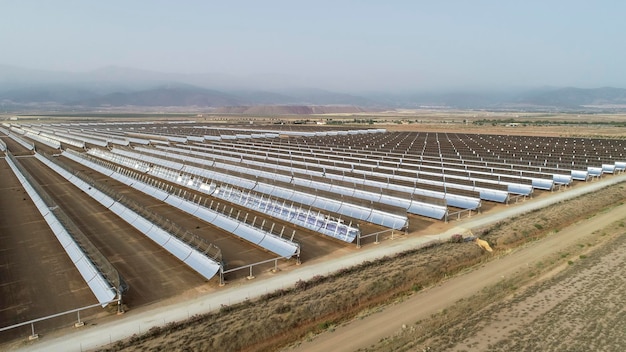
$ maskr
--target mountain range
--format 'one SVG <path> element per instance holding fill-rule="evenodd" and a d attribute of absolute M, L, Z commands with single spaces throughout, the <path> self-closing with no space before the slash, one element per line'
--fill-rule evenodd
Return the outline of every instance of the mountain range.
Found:
<path fill-rule="evenodd" d="M 25 69 L 12 66 L 0 65 L 0 105 L 4 111 L 55 107 L 59 109 L 91 109 L 137 107 L 219 108 L 224 112 L 252 113 L 280 111 L 305 114 L 323 111 L 350 112 L 383 109 L 428 107 L 435 108 L 543 110 L 626 109 L 626 89 L 608 87 L 589 89 L 569 87 L 545 87 L 530 89 L 515 89 L 493 91 L 405 92 L 372 92 L 350 93 L 336 92 L 303 86 L 295 87 L 277 83 L 269 78 L 261 80 L 214 74 L 172 74 L 127 68 L 109 67 L 87 72 L 63 72 Z M 281 109 L 259 109 L 258 106 L 296 106 L 301 108 Z M 325 105 L 326 109 L 314 108 Z M 327 106 L 336 106 L 332 110 Z"/>

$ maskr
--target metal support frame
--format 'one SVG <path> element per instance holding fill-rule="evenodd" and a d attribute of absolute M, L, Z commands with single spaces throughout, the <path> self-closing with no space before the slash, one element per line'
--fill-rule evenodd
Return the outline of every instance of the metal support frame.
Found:
<path fill-rule="evenodd" d="M 284 259 L 281 257 L 277 257 L 279 258 L 275 258 L 267 260 L 246 265 L 226 270 L 224 270 L 223 266 L 220 266 L 219 273 L 220 281 L 219 286 L 223 286 L 226 284 L 224 276 L 225 274 L 245 269 L 249 269 L 249 275 L 246 277 L 249 281 L 255 278 L 252 267 L 271 262 L 274 262 L 274 269 L 271 271 L 275 273 L 279 271 L 277 263 L 279 259 Z M 300 264 L 299 252 L 296 258 L 296 265 Z"/>
<path fill-rule="evenodd" d="M 394 235 L 397 230 L 396 230 L 392 228 L 390 229 L 381 231 L 365 235 L 363 235 L 360 233 L 358 234 L 356 240 L 357 238 L 356 248 L 360 248 L 362 247 L 361 240 L 362 238 L 375 237 L 375 244 L 380 244 L 379 238 L 382 235 L 389 232 L 391 233 L 391 237 L 392 241 L 394 239 Z M 406 236 L 408 233 L 408 228 L 405 228 L 404 233 Z"/>

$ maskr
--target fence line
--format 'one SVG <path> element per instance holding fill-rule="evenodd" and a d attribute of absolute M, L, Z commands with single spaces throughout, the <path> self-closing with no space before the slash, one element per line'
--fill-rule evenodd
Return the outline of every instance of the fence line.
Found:
<path fill-rule="evenodd" d="M 29 339 L 35 339 L 39 337 L 35 332 L 34 324 L 43 321 L 74 313 L 77 313 L 77 322 L 74 326 L 81 326 L 84 324 L 81 320 L 80 315 L 80 311 L 81 311 L 97 307 L 101 307 L 101 303 L 97 303 L 92 305 L 81 307 L 58 313 L 38 318 L 4 327 L 0 328 L 0 332 L 6 331 L 27 325 L 31 325 L 31 334 Z M 121 297 L 119 297 L 104 304 L 108 304 L 116 302 L 118 303 L 118 313 L 121 313 Z"/>

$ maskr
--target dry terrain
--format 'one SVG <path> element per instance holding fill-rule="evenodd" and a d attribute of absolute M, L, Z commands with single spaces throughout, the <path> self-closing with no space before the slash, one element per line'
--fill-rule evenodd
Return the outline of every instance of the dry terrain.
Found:
<path fill-rule="evenodd" d="M 605 332 L 604 326 L 624 326 L 623 299 L 619 294 L 624 288 L 618 274 L 623 270 L 624 258 L 618 249 L 626 247 L 622 202 L 626 199 L 626 190 L 622 184 L 598 192 L 492 225 L 473 229 L 474 233 L 489 241 L 496 251 L 489 255 L 472 243 L 435 243 L 430 246 L 344 268 L 336 273 L 329 272 L 239 304 L 225 305 L 218 311 L 179 323 L 171 323 L 109 346 L 108 350 L 144 351 L 149 350 L 227 350 L 266 351 L 282 349 L 321 350 L 353 350 L 358 349 L 385 350 L 580 350 L 585 340 L 594 339 L 593 350 L 612 350 L 616 343 L 624 343 L 624 334 Z M 625 137 L 626 128 L 606 126 L 521 126 L 517 127 L 489 126 L 461 123 L 465 119 L 488 119 L 493 116 L 470 116 L 460 112 L 448 121 L 359 127 L 384 127 L 390 130 L 409 130 L 472 133 Z M 193 287 L 208 287 L 191 272 L 182 269 L 183 277 L 170 278 L 164 282 L 180 282 L 184 284 L 170 286 L 164 298 L 136 296 L 135 302 L 143 304 L 170 297 L 166 303 L 180 302 L 206 291 L 191 292 Z M 95 236 L 103 231 L 111 231 L 111 241 L 128 230 L 105 230 L 113 223 L 88 200 L 74 210 L 76 218 L 86 218 L 81 226 Z M 70 208 L 72 192 L 65 189 L 64 181 L 47 174 L 29 159 L 26 164 L 60 203 Z M 304 261 L 306 265 L 319 263 L 329 258 L 356 252 L 353 248 L 341 248 L 335 243 L 306 238 L 318 249 Z M 409 237 L 440 233 L 458 224 L 446 224 L 417 218 L 410 221 L 415 230 Z M 126 263 L 133 255 L 121 256 L 110 252 L 110 256 L 137 281 L 132 287 L 154 285 L 145 273 L 135 272 Z M 185 226 L 209 234 L 212 228 L 181 219 Z M 152 206 L 155 211 L 173 216 L 169 208 Z M 503 206 L 487 206 L 484 210 L 489 213 L 503 210 Z M 243 274 L 230 284 L 245 286 Z M 411 307 L 429 308 L 410 316 Z M 536 198 L 550 197 L 549 192 L 536 192 Z M 591 313 L 608 319 L 585 319 Z M 145 265 L 158 276 L 166 273 Z M 404 328 L 398 326 L 399 316 L 406 320 Z M 623 121 L 623 116 L 606 118 L 611 121 Z M 157 248 L 147 248 L 140 253 L 157 252 Z M 7 188 L 1 191 L 8 195 L 16 190 Z M 422 119 L 438 119 L 434 113 Z M 360 323 L 372 324 L 373 328 L 364 328 Z M 558 337 L 572 342 L 555 342 Z M 341 344 L 332 339 L 340 335 Z M 5 207 L 5 215 L 14 211 Z"/>
<path fill-rule="evenodd" d="M 624 227 L 626 205 L 619 205 L 514 250 L 510 253 L 501 253 L 497 258 L 398 302 L 373 315 L 355 320 L 300 345 L 298 351 L 323 351 L 333 346 L 344 346 L 339 350 L 398 351 L 430 350 L 435 351 L 533 351 L 561 350 L 572 351 L 599 350 L 618 351 L 617 346 L 626 344 L 626 335 L 622 329 L 604 329 L 608 326 L 621 326 L 625 324 L 623 311 L 624 301 L 622 293 L 626 282 L 621 274 L 625 263 L 626 231 Z M 512 229 L 507 224 L 499 230 Z"/>
<path fill-rule="evenodd" d="M 380 304 L 406 300 L 408 296 L 420 297 L 421 291 L 452 275 L 465 271 L 472 266 L 480 277 L 467 279 L 480 284 L 476 287 L 461 282 L 448 291 L 436 292 L 429 301 L 416 300 L 418 306 L 444 308 L 459 299 L 469 297 L 484 288 L 490 289 L 488 277 L 495 278 L 495 292 L 486 300 L 490 303 L 506 298 L 524 281 L 502 284 L 498 275 L 508 277 L 520 269 L 513 264 L 532 265 L 534 274 L 523 273 L 523 278 L 538 279 L 542 265 L 547 269 L 571 260 L 577 262 L 575 248 L 590 249 L 618 235 L 597 236 L 598 240 L 584 238 L 581 248 L 577 237 L 567 237 L 568 230 L 576 232 L 586 226 L 580 233 L 587 234 L 604 225 L 620 230 L 621 226 L 612 224 L 623 217 L 623 206 L 609 213 L 611 218 L 585 224 L 594 219 L 594 214 L 615 206 L 626 200 L 626 189 L 620 184 L 607 189 L 481 229 L 476 231 L 496 247 L 495 255 L 488 255 L 472 243 L 442 243 L 369 262 L 328 275 L 321 275 L 309 281 L 296 283 L 295 287 L 264 295 L 257 300 L 222 308 L 219 312 L 193 318 L 186 322 L 153 329 L 148 333 L 113 345 L 109 350 L 141 351 L 166 349 L 171 350 L 277 350 L 289 342 L 305 338 L 301 350 L 339 350 L 351 350 L 367 347 L 394 332 L 396 328 L 380 314 L 382 320 L 373 322 L 374 330 L 360 327 L 358 323 L 380 309 Z M 337 326 L 353 318 L 357 318 L 351 335 Z M 512 248 L 533 241 L 524 251 L 525 255 L 508 254 Z M 337 336 L 345 345 L 333 340 L 329 345 L 324 345 L 324 336 Z M 384 341 L 376 350 L 395 350 L 389 344 L 394 342 Z M 411 307 L 398 304 L 399 314 L 406 316 Z M 400 342 L 399 346 L 409 345 L 405 350 L 414 350 L 415 346 L 410 341 Z M 439 330 L 424 329 L 436 336 L 446 336 Z M 328 331 L 319 338 L 314 338 L 316 333 Z M 507 265 L 508 255 L 514 261 L 511 266 Z M 452 328 L 449 335 L 457 336 L 458 332 Z M 445 298 L 449 293 L 455 293 L 450 301 Z M 582 220 L 570 230 L 564 228 Z M 476 265 L 490 265 L 490 271 Z M 446 337 L 440 346 L 448 347 Z M 463 319 L 452 320 L 463 326 Z M 385 330 L 386 325 L 392 327 L 391 331 Z M 534 241 L 547 235 L 547 239 Z M 535 264 L 537 258 L 543 265 Z M 559 229 L 556 235 L 552 229 Z"/>

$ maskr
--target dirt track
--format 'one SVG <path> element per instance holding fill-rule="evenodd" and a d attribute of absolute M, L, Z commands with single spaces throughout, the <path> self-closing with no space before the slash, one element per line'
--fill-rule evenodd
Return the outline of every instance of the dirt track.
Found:
<path fill-rule="evenodd" d="M 402 303 L 391 306 L 382 311 L 339 327 L 332 332 L 327 332 L 318 336 L 310 341 L 304 342 L 293 351 L 352 351 L 372 345 L 382 339 L 402 330 L 403 325 L 409 326 L 420 320 L 425 319 L 451 305 L 460 299 L 469 297 L 486 287 L 496 284 L 500 281 L 516 273 L 523 272 L 543 259 L 578 243 L 583 242 L 597 230 L 611 223 L 625 218 L 626 204 L 614 208 L 609 212 L 598 215 L 563 229 L 543 239 L 530 244 L 500 259 L 492 261 L 469 273 L 454 277 L 436 286 L 414 295 Z"/>

